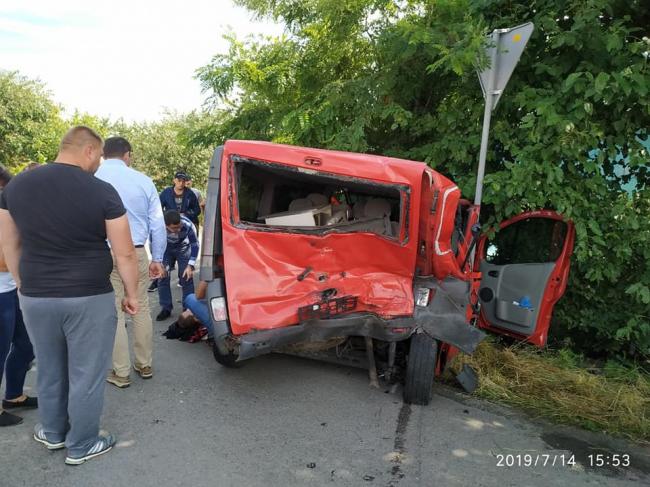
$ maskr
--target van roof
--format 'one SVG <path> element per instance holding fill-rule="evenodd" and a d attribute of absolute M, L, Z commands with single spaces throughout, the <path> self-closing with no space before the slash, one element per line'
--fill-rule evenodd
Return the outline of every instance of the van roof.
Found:
<path fill-rule="evenodd" d="M 309 148 L 267 142 L 238 140 L 230 140 L 225 143 L 224 151 L 226 156 L 237 155 L 258 160 L 277 163 L 317 171 L 348 176 L 364 178 L 391 183 L 407 184 L 416 187 L 420 185 L 423 172 L 430 170 L 425 163 L 383 156 Z"/>

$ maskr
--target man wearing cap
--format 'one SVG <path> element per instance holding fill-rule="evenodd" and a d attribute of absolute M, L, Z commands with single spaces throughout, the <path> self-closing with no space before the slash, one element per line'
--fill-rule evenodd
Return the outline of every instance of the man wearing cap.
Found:
<path fill-rule="evenodd" d="M 195 194 L 190 188 L 186 188 L 186 181 L 190 179 L 184 171 L 177 171 L 173 181 L 174 185 L 166 188 L 160 193 L 160 200 L 162 205 L 163 211 L 175 210 L 188 219 L 196 226 L 198 225 L 198 217 L 201 212 L 199 202 Z"/>

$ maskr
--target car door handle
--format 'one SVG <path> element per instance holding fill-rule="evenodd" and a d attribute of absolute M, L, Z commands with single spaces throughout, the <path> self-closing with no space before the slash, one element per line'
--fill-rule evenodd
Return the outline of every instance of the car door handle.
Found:
<path fill-rule="evenodd" d="M 493 270 L 489 271 L 488 272 L 488 276 L 496 278 L 499 276 L 499 271 Z"/>

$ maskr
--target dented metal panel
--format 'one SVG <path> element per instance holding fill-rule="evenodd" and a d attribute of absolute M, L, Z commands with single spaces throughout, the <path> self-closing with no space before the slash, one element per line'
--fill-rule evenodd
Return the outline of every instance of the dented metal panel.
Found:
<path fill-rule="evenodd" d="M 466 353 L 473 353 L 477 346 L 486 336 L 484 332 L 468 324 L 466 318 L 466 311 L 469 301 L 470 283 L 453 278 L 448 278 L 442 281 L 432 278 L 416 278 L 415 287 L 426 287 L 432 290 L 433 295 L 431 301 L 427 307 L 416 307 L 414 317 L 416 321 L 425 333 L 443 342 L 451 344 Z"/>
<path fill-rule="evenodd" d="M 229 141 L 225 145 L 222 163 L 221 219 L 223 234 L 223 252 L 230 326 L 234 335 L 242 335 L 255 330 L 269 330 L 298 323 L 298 309 L 322 301 L 324 290 L 335 290 L 335 296 L 357 296 L 356 313 L 372 313 L 384 319 L 413 316 L 414 303 L 413 284 L 418 243 L 422 178 L 425 170 L 432 175 L 435 189 L 450 196 L 457 189 L 453 183 L 421 163 L 377 156 L 311 149 L 257 142 Z M 410 195 L 402 212 L 402 228 L 399 240 L 367 232 L 349 233 L 298 232 L 291 230 L 256 228 L 240 222 L 236 202 L 236 188 L 231 167 L 231 156 L 247 158 L 295 167 L 302 172 L 335 174 L 347 178 L 359 178 L 365 181 L 398 185 Z M 446 227 L 438 230 L 446 215 L 452 222 L 455 209 L 453 196 L 444 201 L 442 195 L 437 203 L 436 221 L 431 222 L 430 235 L 443 239 L 448 238 Z M 452 253 L 437 266 L 435 275 L 456 273 L 457 265 Z M 438 242 L 438 248 L 447 250 L 449 242 Z"/>

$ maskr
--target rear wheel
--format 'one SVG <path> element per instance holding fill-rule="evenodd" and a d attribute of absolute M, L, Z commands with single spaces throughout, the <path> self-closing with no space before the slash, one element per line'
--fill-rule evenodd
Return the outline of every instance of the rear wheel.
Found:
<path fill-rule="evenodd" d="M 438 346 L 436 340 L 424 333 L 418 333 L 411 337 L 403 395 L 403 399 L 407 403 L 419 405 L 428 405 L 432 397 Z"/>
<path fill-rule="evenodd" d="M 238 355 L 229 350 L 221 351 L 216 341 L 214 341 L 213 346 L 213 355 L 216 361 L 221 365 L 229 368 L 233 368 L 237 367 L 237 363 Z"/>

